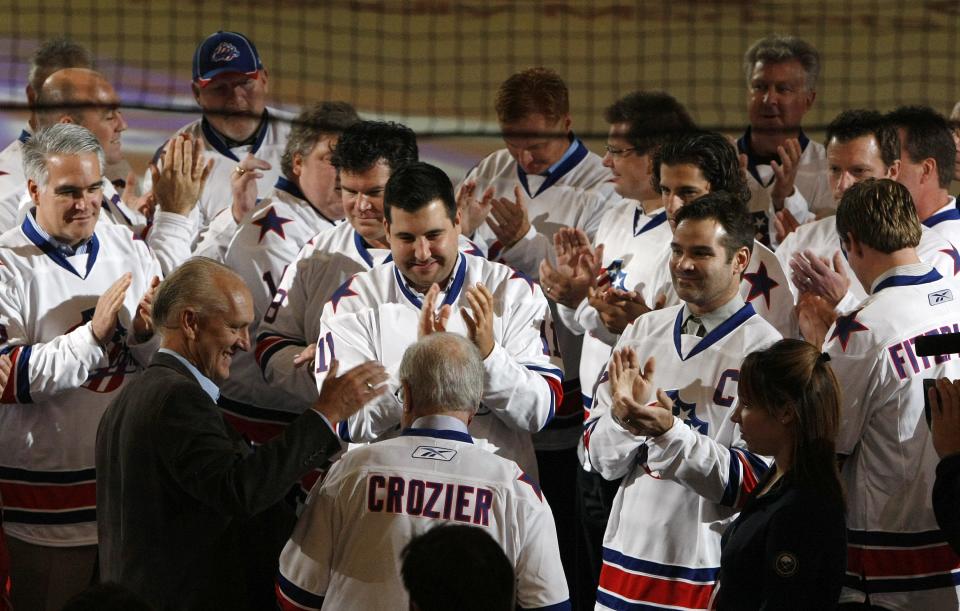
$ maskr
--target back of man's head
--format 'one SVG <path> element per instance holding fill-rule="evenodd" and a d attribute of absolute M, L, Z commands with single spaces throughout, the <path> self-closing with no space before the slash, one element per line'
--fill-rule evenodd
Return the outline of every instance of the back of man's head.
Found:
<path fill-rule="evenodd" d="M 675 222 L 678 227 L 685 221 L 714 220 L 725 230 L 722 242 L 729 262 L 740 248 L 746 248 L 752 252 L 756 231 L 751 217 L 743 200 L 732 194 L 722 191 L 711 191 L 683 207 L 675 214 Z"/>
<path fill-rule="evenodd" d="M 64 37 L 57 37 L 42 43 L 33 54 L 28 74 L 28 95 L 30 103 L 34 102 L 46 79 L 56 71 L 66 68 L 92 68 L 94 61 L 91 52 L 83 46 Z"/>
<path fill-rule="evenodd" d="M 399 380 L 406 384 L 409 395 L 405 398 L 413 407 L 415 417 L 454 411 L 474 413 L 479 404 L 483 388 L 483 359 L 475 345 L 462 336 L 450 333 L 433 333 L 410 345 L 404 353 L 398 373 Z"/>
<path fill-rule="evenodd" d="M 339 101 L 324 101 L 312 105 L 304 109 L 294 120 L 281 161 L 281 171 L 288 178 L 293 178 L 293 167 L 294 155 L 299 154 L 305 157 L 312 151 L 321 137 L 337 137 L 346 129 L 360 120 L 356 111 L 350 103 Z"/>
<path fill-rule="evenodd" d="M 374 121 L 360 121 L 350 126 L 341 134 L 332 158 L 332 163 L 338 170 L 358 174 L 368 171 L 376 164 L 382 160 L 393 172 L 405 165 L 419 160 L 416 136 L 413 130 L 399 123 Z"/>
<path fill-rule="evenodd" d="M 711 191 L 727 191 L 744 202 L 748 202 L 751 195 L 739 158 L 737 150 L 727 137 L 717 132 L 703 131 L 695 131 L 667 139 L 653 157 L 653 165 L 652 180 L 655 191 L 660 192 L 660 169 L 662 165 L 674 166 L 688 164 L 699 168 L 705 179 L 709 182 Z"/>
<path fill-rule="evenodd" d="M 747 84 L 750 84 L 753 72 L 757 63 L 776 64 L 791 61 L 797 61 L 802 67 L 806 75 L 805 83 L 807 90 L 815 90 L 820 70 L 820 56 L 818 50 L 812 45 L 803 39 L 793 36 L 772 35 L 758 40 L 748 49 L 744 56 L 744 67 Z"/>
<path fill-rule="evenodd" d="M 515 123 L 536 114 L 543 115 L 549 124 L 555 123 L 569 114 L 569 94 L 565 83 L 555 71 L 544 67 L 534 67 L 512 75 L 501 84 L 496 95 L 495 107 L 499 122 L 503 124 Z"/>
<path fill-rule="evenodd" d="M 843 241 L 849 234 L 862 243 L 879 252 L 889 254 L 905 248 L 914 248 L 919 244 L 922 230 L 912 198 L 908 189 L 898 182 L 888 179 L 868 179 L 853 185 L 844 192 L 836 213 L 837 232 Z"/>
<path fill-rule="evenodd" d="M 47 164 L 50 155 L 74 155 L 93 154 L 97 156 L 101 172 L 105 166 L 104 152 L 98 140 L 89 130 L 76 124 L 62 123 L 41 129 L 22 145 L 22 161 L 25 177 L 41 187 L 46 186 L 49 176 Z"/>
<path fill-rule="evenodd" d="M 954 141 L 950 123 L 944 116 L 925 106 L 905 106 L 896 109 L 887 115 L 887 121 L 896 128 L 903 129 L 904 140 L 901 144 L 911 163 L 919 163 L 928 158 L 934 159 L 937 165 L 938 185 L 946 190 L 952 181 L 957 148 Z"/>
<path fill-rule="evenodd" d="M 844 144 L 862 137 L 872 136 L 876 140 L 884 165 L 890 168 L 900 157 L 900 145 L 896 130 L 882 114 L 874 110 L 860 109 L 844 110 L 832 120 L 826 130 L 825 143 L 828 147 L 833 139 L 839 143 Z"/>
<path fill-rule="evenodd" d="M 423 162 L 415 162 L 400 168 L 391 174 L 384 191 L 384 216 L 389 223 L 392 219 L 392 209 L 396 208 L 409 213 L 414 213 L 434 201 L 441 201 L 449 219 L 454 222 L 457 211 L 457 206 L 452 183 L 444 171 L 437 167 Z"/>
<path fill-rule="evenodd" d="M 401 574 L 404 585 L 410 596 L 411 608 L 420 611 L 514 611 L 515 577 L 513 567 L 500 546 L 488 533 L 477 527 L 451 524 L 438 526 L 412 539 L 401 553 L 402 563 Z"/>
<path fill-rule="evenodd" d="M 636 91 L 625 96 L 615 102 L 605 110 L 605 118 L 608 124 L 621 123 L 629 124 L 629 128 L 624 137 L 636 151 L 637 156 L 647 154 L 670 138 L 686 132 L 693 131 L 696 127 L 694 122 L 683 105 L 665 91 Z"/>
<path fill-rule="evenodd" d="M 97 94 L 99 89 L 110 85 L 99 72 L 85 68 L 64 68 L 53 73 L 44 82 L 37 95 L 37 119 L 39 126 L 46 127 L 58 122 L 63 116 L 67 116 L 75 123 L 82 124 L 84 120 L 84 112 L 98 104 Z"/>

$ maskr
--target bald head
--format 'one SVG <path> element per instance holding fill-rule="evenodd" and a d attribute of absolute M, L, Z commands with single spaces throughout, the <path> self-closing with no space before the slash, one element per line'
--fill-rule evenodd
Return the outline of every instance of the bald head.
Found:
<path fill-rule="evenodd" d="M 44 82 L 37 99 L 37 123 L 40 128 L 47 127 L 56 123 L 74 123 L 82 126 L 94 133 L 104 150 L 107 164 L 118 163 L 122 158 L 121 134 L 127 126 L 119 109 L 119 99 L 112 85 L 98 72 L 85 68 L 65 68 L 50 75 Z"/>

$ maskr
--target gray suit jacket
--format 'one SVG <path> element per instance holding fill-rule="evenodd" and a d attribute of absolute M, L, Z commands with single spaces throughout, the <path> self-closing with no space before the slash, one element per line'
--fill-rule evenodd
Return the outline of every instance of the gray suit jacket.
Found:
<path fill-rule="evenodd" d="M 148 600 L 157 609 L 250 609 L 273 608 L 272 582 L 276 573 L 277 559 L 294 523 L 293 512 L 280 501 L 301 476 L 320 466 L 341 449 L 340 442 L 319 415 L 310 409 L 273 440 L 253 451 L 223 419 L 219 409 L 187 369 L 174 357 L 158 352 L 146 371 L 115 398 L 100 421 L 96 444 L 97 496 L 101 579 L 120 582 Z"/>

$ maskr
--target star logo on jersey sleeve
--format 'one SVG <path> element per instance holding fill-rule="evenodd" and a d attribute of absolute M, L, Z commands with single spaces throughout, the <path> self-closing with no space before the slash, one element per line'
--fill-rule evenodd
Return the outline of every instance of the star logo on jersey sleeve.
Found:
<path fill-rule="evenodd" d="M 842 350 L 846 351 L 851 335 L 856 332 L 869 330 L 868 328 L 855 319 L 861 310 L 859 309 L 847 315 L 838 317 L 835 323 L 834 330 L 827 343 L 835 339 L 839 339 Z"/>
<path fill-rule="evenodd" d="M 267 233 L 272 231 L 282 239 L 286 238 L 283 225 L 293 221 L 290 219 L 280 217 L 276 212 L 273 206 L 270 206 L 262 217 L 252 222 L 260 228 L 260 232 L 258 244 L 263 240 Z"/>
<path fill-rule="evenodd" d="M 770 309 L 770 294 L 773 289 L 779 286 L 779 283 L 769 277 L 765 263 L 761 262 L 756 272 L 745 273 L 743 277 L 750 285 L 747 302 L 751 302 L 761 295 L 763 296 L 767 309 Z"/>
<path fill-rule="evenodd" d="M 352 276 L 334 292 L 330 299 L 334 312 L 335 314 L 342 298 L 353 296 L 357 296 L 358 294 L 350 288 L 355 276 Z"/>
<path fill-rule="evenodd" d="M 955 246 L 951 245 L 951 248 L 941 249 L 940 252 L 945 254 L 951 257 L 953 264 L 953 275 L 956 276 L 960 271 L 960 252 L 958 252 Z"/>

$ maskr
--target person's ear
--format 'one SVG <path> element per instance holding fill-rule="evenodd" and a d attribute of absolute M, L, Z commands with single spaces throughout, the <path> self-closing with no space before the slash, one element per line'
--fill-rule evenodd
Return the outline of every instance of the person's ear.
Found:
<path fill-rule="evenodd" d="M 199 336 L 200 316 L 197 311 L 186 307 L 181 313 L 180 318 L 180 326 L 186 338 L 195 342 Z"/>
<path fill-rule="evenodd" d="M 745 247 L 739 248 L 735 254 L 733 262 L 734 266 L 734 271 L 738 276 L 745 272 L 750 263 L 751 257 L 751 250 Z"/>
<path fill-rule="evenodd" d="M 40 186 L 36 182 L 31 179 L 27 179 L 27 189 L 32 201 L 33 201 L 34 205 L 39 206 L 40 202 Z"/>
<path fill-rule="evenodd" d="M 295 152 L 292 157 L 291 171 L 294 176 L 299 179 L 301 176 L 304 160 L 304 156 L 299 152 Z"/>

